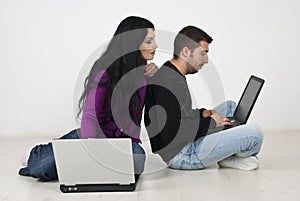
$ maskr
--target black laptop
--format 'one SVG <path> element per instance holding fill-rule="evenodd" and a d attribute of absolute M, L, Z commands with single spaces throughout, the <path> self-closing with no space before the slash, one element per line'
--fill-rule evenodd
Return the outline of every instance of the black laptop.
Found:
<path fill-rule="evenodd" d="M 253 75 L 252 74 L 246 86 L 236 108 L 234 113 L 232 117 L 228 117 L 231 121 L 232 125 L 228 126 L 224 126 L 223 128 L 211 129 L 207 132 L 209 133 L 213 133 L 221 130 L 225 130 L 233 127 L 241 125 L 246 124 L 249 117 L 251 113 L 259 94 L 263 86 L 265 81 L 262 79 Z"/>

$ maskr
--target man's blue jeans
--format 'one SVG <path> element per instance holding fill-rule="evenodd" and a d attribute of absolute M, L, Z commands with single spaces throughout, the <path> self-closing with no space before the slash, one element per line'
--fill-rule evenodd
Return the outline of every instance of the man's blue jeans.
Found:
<path fill-rule="evenodd" d="M 43 181 L 47 181 L 59 179 L 58 178 L 53 152 L 52 143 L 49 143 L 44 145 L 37 145 L 31 150 L 30 155 L 28 162 L 28 166 L 20 169 L 19 174 L 23 176 L 31 176 L 39 179 Z M 133 153 L 134 161 L 134 169 L 136 175 L 140 175 L 144 170 L 145 158 L 145 153 L 142 147 L 136 142 L 132 142 Z M 60 138 L 61 139 L 79 139 L 80 133 L 80 129 L 75 129 Z"/>
<path fill-rule="evenodd" d="M 192 143 L 187 144 L 178 154 L 169 161 L 168 166 L 175 169 L 184 169 L 188 170 L 197 169 L 201 169 L 216 163 L 230 156 L 234 155 L 242 157 L 248 157 L 257 155 L 259 153 L 263 140 L 263 134 L 261 130 L 258 126 L 254 125 L 246 124 L 205 136 L 198 139 Z M 214 109 L 222 116 L 232 116 L 236 106 L 235 102 L 231 101 L 227 101 Z"/>

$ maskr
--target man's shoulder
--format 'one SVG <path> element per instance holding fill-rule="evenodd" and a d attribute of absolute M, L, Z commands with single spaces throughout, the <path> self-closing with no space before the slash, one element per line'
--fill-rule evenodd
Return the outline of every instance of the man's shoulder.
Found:
<path fill-rule="evenodd" d="M 151 85 L 167 85 L 176 82 L 178 82 L 178 78 L 179 80 L 180 78 L 175 71 L 165 66 L 162 66 L 153 77 L 147 79 L 147 83 Z"/>
<path fill-rule="evenodd" d="M 179 79 L 183 76 L 180 75 L 169 61 L 166 62 L 160 67 L 158 71 L 155 75 L 156 76 L 152 76 L 156 79 L 169 79 L 167 80 L 172 79 Z"/>

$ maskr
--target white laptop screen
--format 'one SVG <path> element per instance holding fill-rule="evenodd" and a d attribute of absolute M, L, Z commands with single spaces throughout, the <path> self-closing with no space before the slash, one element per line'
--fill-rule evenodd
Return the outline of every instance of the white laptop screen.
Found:
<path fill-rule="evenodd" d="M 60 184 L 68 185 L 87 184 L 125 184 L 134 183 L 134 171 L 131 139 L 127 138 L 123 138 L 121 139 L 71 139 L 53 140 L 53 147 L 57 170 Z"/>

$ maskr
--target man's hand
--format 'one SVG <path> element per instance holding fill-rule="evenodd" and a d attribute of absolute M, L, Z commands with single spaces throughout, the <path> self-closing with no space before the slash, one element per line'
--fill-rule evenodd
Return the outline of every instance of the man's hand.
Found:
<path fill-rule="evenodd" d="M 209 117 L 217 112 L 214 110 L 204 110 L 202 114 L 202 115 L 204 118 Z"/>
<path fill-rule="evenodd" d="M 158 68 L 156 64 L 152 63 L 151 63 L 146 66 L 144 76 L 148 77 L 152 77 L 154 74 L 155 76 L 155 74 L 158 70 Z"/>
<path fill-rule="evenodd" d="M 227 118 L 220 115 L 216 112 L 217 113 L 212 114 L 211 117 L 215 120 L 217 128 L 218 127 L 227 125 L 231 125 L 231 123 L 230 119 Z"/>

